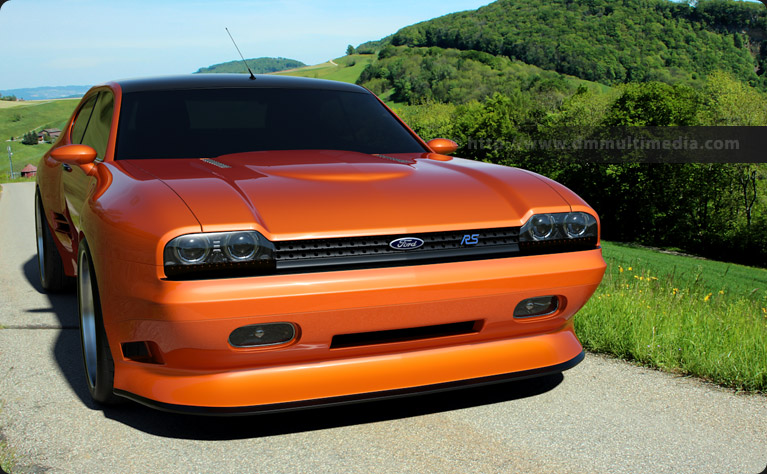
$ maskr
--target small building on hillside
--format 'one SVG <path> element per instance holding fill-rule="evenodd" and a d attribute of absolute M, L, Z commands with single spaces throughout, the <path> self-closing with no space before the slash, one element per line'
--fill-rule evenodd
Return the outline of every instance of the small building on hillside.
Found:
<path fill-rule="evenodd" d="M 46 141 L 48 142 L 52 142 L 56 140 L 60 137 L 62 131 L 58 129 L 53 128 L 51 129 L 44 129 L 38 132 L 38 142 L 42 142 Z"/>
<path fill-rule="evenodd" d="M 33 177 L 37 176 L 36 175 L 37 168 L 33 165 L 32 164 L 28 164 L 20 171 L 21 177 L 26 178 Z"/>

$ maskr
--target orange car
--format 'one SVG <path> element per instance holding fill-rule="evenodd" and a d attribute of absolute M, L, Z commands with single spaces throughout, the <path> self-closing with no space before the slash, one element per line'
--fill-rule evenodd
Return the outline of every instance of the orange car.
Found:
<path fill-rule="evenodd" d="M 357 86 L 329 81 L 271 76 L 204 75 L 112 82 L 88 91 L 59 139 L 38 166 L 36 212 L 38 261 L 43 288 L 49 291 L 65 290 L 76 275 L 84 367 L 92 399 L 106 405 L 124 397 L 163 410 L 197 413 L 230 414 L 286 409 L 402 395 L 563 371 L 583 360 L 583 350 L 573 331 L 572 318 L 594 292 L 604 273 L 597 215 L 580 197 L 557 183 L 528 171 L 449 157 L 458 145 L 442 138 L 425 143 L 369 91 Z"/>

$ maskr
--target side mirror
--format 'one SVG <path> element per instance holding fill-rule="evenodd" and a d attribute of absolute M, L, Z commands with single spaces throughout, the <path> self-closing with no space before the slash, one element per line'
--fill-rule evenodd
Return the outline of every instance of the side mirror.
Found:
<path fill-rule="evenodd" d="M 431 149 L 434 153 L 440 154 L 447 155 L 455 152 L 458 148 L 458 144 L 452 140 L 441 138 L 435 138 L 437 139 L 430 140 L 427 144 Z"/>
<path fill-rule="evenodd" d="M 50 152 L 50 157 L 56 161 L 67 164 L 79 166 L 89 164 L 95 160 L 97 153 L 92 147 L 86 145 L 76 144 L 72 144 L 56 148 Z"/>

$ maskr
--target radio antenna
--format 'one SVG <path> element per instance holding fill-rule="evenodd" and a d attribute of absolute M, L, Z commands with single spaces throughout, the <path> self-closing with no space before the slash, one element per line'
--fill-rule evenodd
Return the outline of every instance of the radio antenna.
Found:
<path fill-rule="evenodd" d="M 230 37 L 234 45 L 241 57 L 243 62 L 244 63 L 246 68 L 250 74 L 250 80 L 256 80 L 256 78 L 254 74 L 250 68 L 241 52 L 231 34 L 228 29 L 229 28 L 224 27 Z"/>

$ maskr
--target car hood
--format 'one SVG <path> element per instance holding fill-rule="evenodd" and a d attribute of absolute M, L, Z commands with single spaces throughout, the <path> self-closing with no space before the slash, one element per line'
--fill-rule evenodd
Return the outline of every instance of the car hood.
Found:
<path fill-rule="evenodd" d="M 570 208 L 554 183 L 524 170 L 430 154 L 373 155 L 344 151 L 303 150 L 240 153 L 209 159 L 130 160 L 130 164 L 138 167 L 166 184 L 188 205 L 206 232 L 239 229 L 259 229 L 267 238 L 280 240 L 358 235 L 380 235 L 515 226 L 520 225 L 535 212 L 567 212 Z"/>

